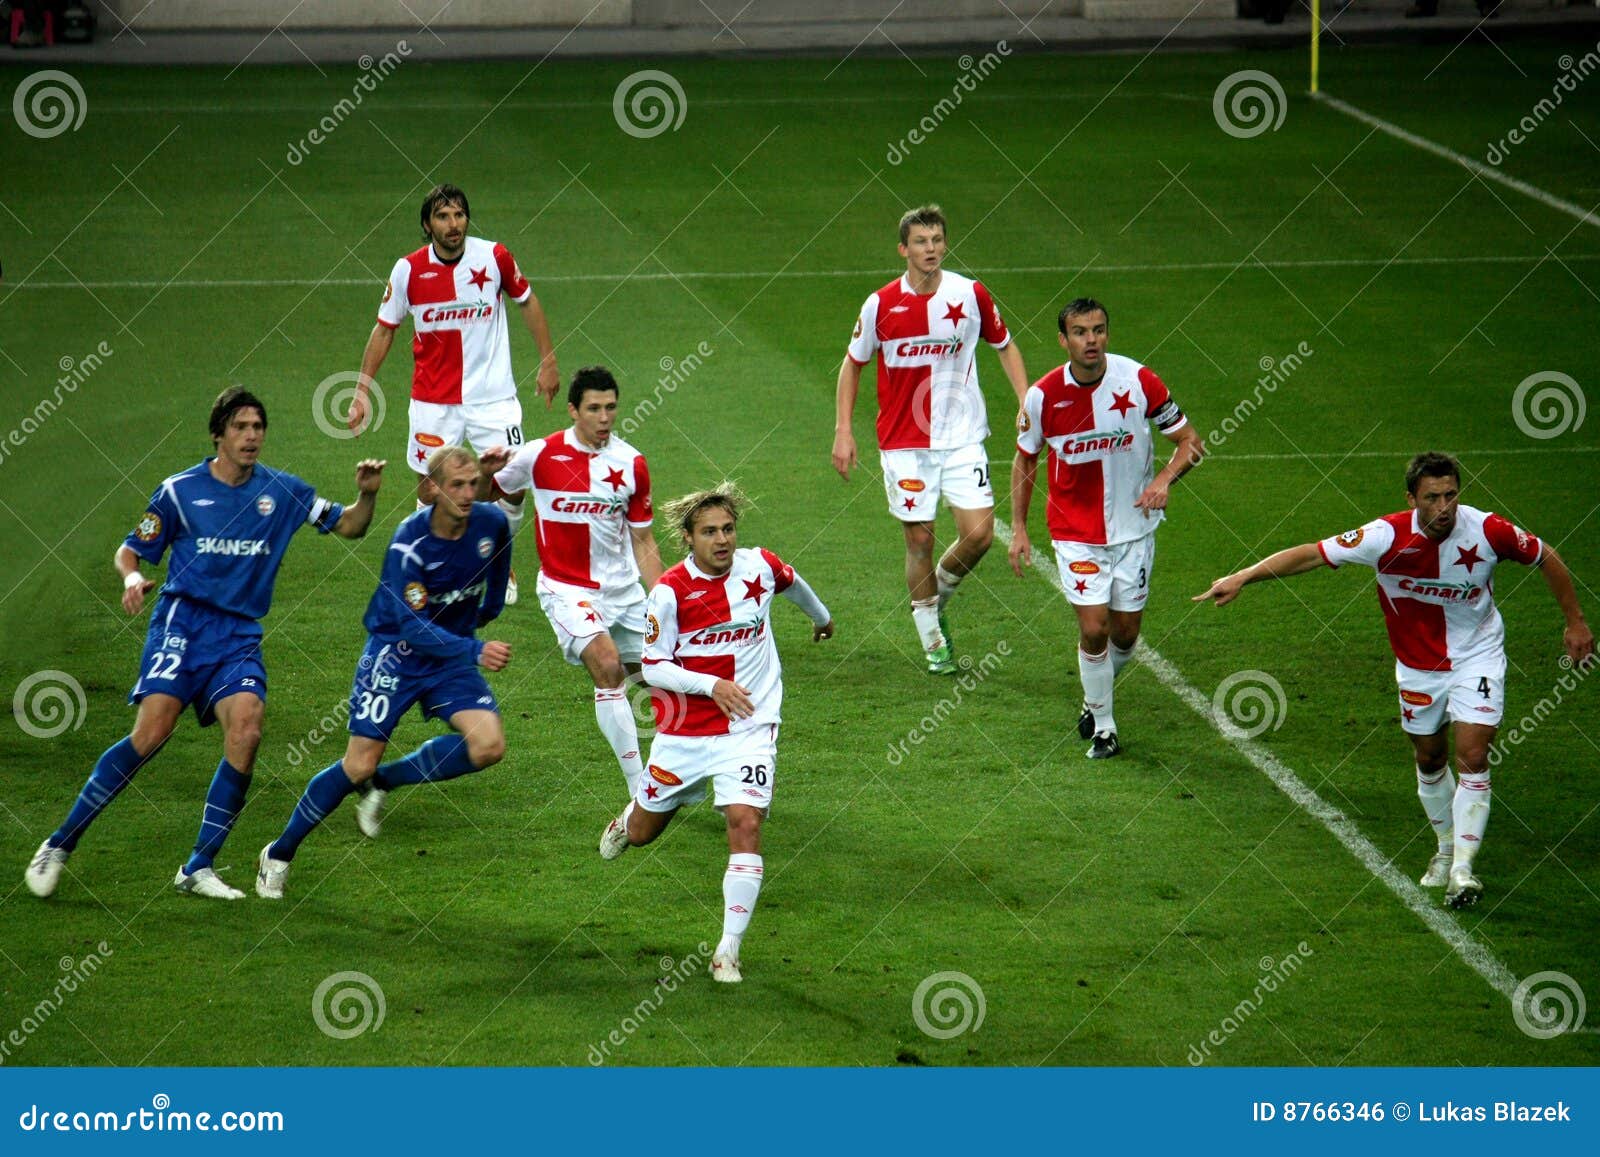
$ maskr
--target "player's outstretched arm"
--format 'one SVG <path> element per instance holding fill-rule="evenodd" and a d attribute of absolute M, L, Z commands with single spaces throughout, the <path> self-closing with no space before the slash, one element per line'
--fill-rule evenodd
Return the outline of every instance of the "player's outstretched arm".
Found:
<path fill-rule="evenodd" d="M 1317 543 L 1307 543 L 1280 551 L 1242 570 L 1216 580 L 1206 592 L 1193 597 L 1191 601 L 1215 601 L 1219 607 L 1234 600 L 1246 584 L 1270 579 L 1285 578 L 1310 571 L 1325 564 Z"/>
<path fill-rule="evenodd" d="M 137 616 L 142 610 L 145 598 L 156 586 L 155 582 L 144 577 L 139 570 L 139 557 L 124 544 L 119 547 L 114 556 L 114 565 L 124 584 L 122 603 L 125 612 L 131 616 Z"/>
<path fill-rule="evenodd" d="M 356 391 L 347 420 L 348 427 L 358 436 L 365 431 L 370 413 L 369 392 L 375 386 L 377 375 L 392 346 L 395 331 L 382 323 L 376 323 L 364 349 Z"/>
<path fill-rule="evenodd" d="M 835 437 L 832 450 L 832 466 L 848 482 L 850 469 L 858 463 L 856 442 L 853 433 L 853 417 L 863 367 L 846 355 L 841 365 L 836 387 L 836 420 Z"/>
<path fill-rule="evenodd" d="M 1027 529 L 1029 510 L 1036 480 L 1037 457 L 1024 454 L 1019 450 L 1014 457 L 1011 477 L 1010 496 L 1013 527 L 1008 556 L 1011 567 L 1018 577 L 1022 577 L 1024 567 L 1032 564 L 1032 548 Z"/>
<path fill-rule="evenodd" d="M 333 533 L 348 539 L 359 539 L 365 535 L 373 518 L 375 506 L 375 498 L 381 485 L 381 475 L 387 460 L 365 459 L 357 464 L 356 473 L 358 497 L 355 502 L 345 507 L 338 522 L 334 526 Z"/>
<path fill-rule="evenodd" d="M 537 389 L 549 410 L 560 387 L 560 376 L 555 351 L 546 317 L 536 294 L 530 292 L 528 298 L 520 305 L 521 313 L 525 326 L 533 337 L 540 353 L 540 363 L 537 375 Z"/>
<path fill-rule="evenodd" d="M 997 352 L 997 356 L 1018 400 L 1019 410 L 1022 406 L 1031 383 L 1027 375 L 1024 362 L 1014 336 L 1013 340 Z"/>
<path fill-rule="evenodd" d="M 1593 633 L 1586 623 L 1571 574 L 1564 561 L 1547 543 L 1539 565 L 1547 585 L 1565 617 L 1563 644 L 1568 659 L 1575 665 L 1586 664 L 1592 661 L 1595 655 L 1595 643 Z"/>

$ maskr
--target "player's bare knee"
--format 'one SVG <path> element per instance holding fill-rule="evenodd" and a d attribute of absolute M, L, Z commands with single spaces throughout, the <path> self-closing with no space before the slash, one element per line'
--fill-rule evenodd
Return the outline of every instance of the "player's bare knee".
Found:
<path fill-rule="evenodd" d="M 729 808 L 726 817 L 727 829 L 730 847 L 733 852 L 759 852 L 761 826 L 764 814 L 761 810 L 749 807 Z"/>
<path fill-rule="evenodd" d="M 174 723 L 164 720 L 138 720 L 128 737 L 136 752 L 143 758 L 149 759 L 164 745 L 174 730 Z"/>
<path fill-rule="evenodd" d="M 904 529 L 906 546 L 908 555 L 919 558 L 930 558 L 934 547 L 933 525 L 929 523 L 904 523 Z"/>
<path fill-rule="evenodd" d="M 494 734 L 474 735 L 468 737 L 468 756 L 474 766 L 480 770 L 498 763 L 504 757 L 506 746 L 503 733 Z"/>

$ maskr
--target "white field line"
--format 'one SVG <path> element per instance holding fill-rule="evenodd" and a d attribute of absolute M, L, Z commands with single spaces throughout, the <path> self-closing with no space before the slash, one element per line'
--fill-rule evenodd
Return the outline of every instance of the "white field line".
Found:
<path fill-rule="evenodd" d="M 1497 169 L 1406 130 L 1338 99 L 1319 92 L 1313 98 L 1333 109 L 1415 147 L 1458 165 L 1480 177 L 1500 184 L 1577 219 L 1582 223 L 1600 228 L 1600 217 L 1578 205 L 1555 196 L 1526 182 L 1506 175 Z"/>
<path fill-rule="evenodd" d="M 1230 736 L 1219 727 L 1210 699 L 1187 680 L 1176 667 L 1142 640 L 1139 645 L 1139 657 L 1162 683 L 1221 734 L 1238 751 L 1303 810 L 1318 820 L 1352 855 L 1495 990 L 1511 1001 L 1519 983 L 1515 975 L 1478 941 L 1471 937 L 1440 903 L 1394 867 L 1387 857 L 1339 810 L 1330 805 L 1266 747 L 1250 738 Z M 1065 592 L 1053 560 L 1047 552 L 1034 552 L 1034 567 L 1065 598 Z M 997 536 L 1008 544 L 1012 536 L 1009 526 L 996 519 Z"/>
<path fill-rule="evenodd" d="M 379 278 L 205 279 L 172 280 L 33 281 L 15 285 L 14 290 L 195 288 L 268 288 L 373 286 L 381 283 Z M 642 273 L 549 274 L 534 278 L 537 284 L 587 282 L 838 278 L 874 278 L 893 272 L 886 267 L 851 269 L 768 271 L 718 271 Z M 1538 263 L 1549 255 L 1485 256 L 1386 258 L 1343 258 L 1248 262 L 1245 269 L 1297 269 Z M 1192 262 L 1064 266 L 987 267 L 984 275 L 1011 274 L 1109 273 L 1116 274 L 1195 272 L 1238 269 L 1237 261 Z M 1562 254 L 1562 261 L 1600 261 L 1600 253 Z"/>
<path fill-rule="evenodd" d="M 1294 461 L 1310 459 L 1385 458 L 1397 461 L 1411 457 L 1412 451 L 1389 451 L 1376 450 L 1352 452 L 1336 451 L 1299 453 L 1270 453 L 1228 454 L 1222 451 L 1211 451 L 1206 456 L 1206 461 L 1215 463 L 1253 461 Z M 1600 446 L 1584 446 L 1556 447 L 1541 446 L 1535 447 L 1460 450 L 1453 452 L 1457 458 L 1474 458 L 1488 456 L 1528 454 L 1585 454 L 1600 453 Z"/>

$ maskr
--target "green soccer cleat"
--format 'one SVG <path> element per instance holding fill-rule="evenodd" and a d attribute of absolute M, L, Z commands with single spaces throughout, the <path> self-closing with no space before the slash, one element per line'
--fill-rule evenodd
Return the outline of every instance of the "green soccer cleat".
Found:
<path fill-rule="evenodd" d="M 940 675 L 954 674 L 957 669 L 952 647 L 946 642 L 943 646 L 925 651 L 925 655 L 928 673 Z"/>

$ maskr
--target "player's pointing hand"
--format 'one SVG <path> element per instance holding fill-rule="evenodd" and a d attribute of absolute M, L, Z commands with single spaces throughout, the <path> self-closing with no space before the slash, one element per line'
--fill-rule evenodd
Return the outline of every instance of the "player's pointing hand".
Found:
<path fill-rule="evenodd" d="M 1219 606 L 1225 605 L 1238 596 L 1244 584 L 1237 575 L 1230 575 L 1215 580 L 1211 587 L 1205 592 L 1192 598 L 1191 602 L 1214 601 Z"/>

